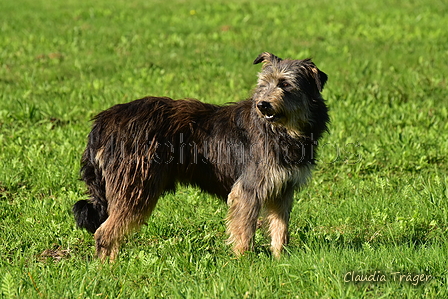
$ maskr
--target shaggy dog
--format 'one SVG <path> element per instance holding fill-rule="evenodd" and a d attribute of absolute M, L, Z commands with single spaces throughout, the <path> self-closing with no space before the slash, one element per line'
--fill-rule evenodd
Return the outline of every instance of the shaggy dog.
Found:
<path fill-rule="evenodd" d="M 258 77 L 258 83 L 250 98 L 241 102 L 220 106 L 203 103 L 193 99 L 175 100 L 164 97 L 148 97 L 112 107 L 96 116 L 82 160 L 81 176 L 87 185 L 90 198 L 76 202 L 73 209 L 77 225 L 95 234 L 97 257 L 115 259 L 124 235 L 133 229 L 139 228 L 148 218 L 162 195 L 174 191 L 179 183 L 195 186 L 224 200 L 228 204 L 227 231 L 235 254 L 240 255 L 251 249 L 259 215 L 262 208 L 266 211 L 273 255 L 278 258 L 288 241 L 288 224 L 293 203 L 294 191 L 300 188 L 308 179 L 314 164 L 318 140 L 326 130 L 329 119 L 327 108 L 320 94 L 327 80 L 327 75 L 318 69 L 310 59 L 300 60 L 284 60 L 270 53 L 264 52 L 255 59 L 254 64 L 263 63 L 263 68 Z"/>

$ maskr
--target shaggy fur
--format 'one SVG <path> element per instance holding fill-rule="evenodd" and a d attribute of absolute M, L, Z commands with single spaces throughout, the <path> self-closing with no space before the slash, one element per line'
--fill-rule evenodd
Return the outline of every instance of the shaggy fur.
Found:
<path fill-rule="evenodd" d="M 320 94 L 328 77 L 309 60 L 283 60 L 270 53 L 261 53 L 253 63 L 264 63 L 252 98 L 236 103 L 220 106 L 203 103 L 193 99 L 175 100 L 164 97 L 148 97 L 125 104 L 116 105 L 96 116 L 81 163 L 81 175 L 87 186 L 91 198 L 76 203 L 73 208 L 77 225 L 95 234 L 97 257 L 115 259 L 123 236 L 131 230 L 139 228 L 151 214 L 160 196 L 175 190 L 178 183 L 193 185 L 226 201 L 229 208 L 227 219 L 229 240 L 236 255 L 240 255 L 251 248 L 261 209 L 266 209 L 273 255 L 278 257 L 288 241 L 288 224 L 292 207 L 294 191 L 305 183 L 314 164 L 318 140 L 326 129 L 329 119 L 326 106 Z"/>

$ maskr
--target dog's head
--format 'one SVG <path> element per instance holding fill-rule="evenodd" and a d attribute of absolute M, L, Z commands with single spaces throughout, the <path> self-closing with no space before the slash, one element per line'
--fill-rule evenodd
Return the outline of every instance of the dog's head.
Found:
<path fill-rule="evenodd" d="M 310 59 L 298 60 L 284 60 L 270 53 L 266 52 L 261 54 L 254 60 L 254 64 L 263 63 L 262 71 L 258 75 L 258 84 L 254 92 L 253 98 L 258 115 L 265 120 L 275 125 L 283 126 L 294 135 L 302 135 L 316 120 L 316 118 L 323 117 L 327 123 L 328 119 L 326 107 L 320 94 L 328 78 L 326 74 L 318 69 Z"/>

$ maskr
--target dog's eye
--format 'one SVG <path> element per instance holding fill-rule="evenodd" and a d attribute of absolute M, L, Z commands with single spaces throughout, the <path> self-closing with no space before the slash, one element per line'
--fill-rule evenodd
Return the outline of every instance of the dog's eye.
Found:
<path fill-rule="evenodd" d="M 288 83 L 289 82 L 284 81 L 281 81 L 279 84 L 280 87 L 283 88 L 288 88 L 292 86 Z"/>

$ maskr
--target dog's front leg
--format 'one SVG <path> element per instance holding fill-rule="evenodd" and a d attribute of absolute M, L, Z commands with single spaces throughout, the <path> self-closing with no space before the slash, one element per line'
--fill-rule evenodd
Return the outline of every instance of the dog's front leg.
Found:
<path fill-rule="evenodd" d="M 289 241 L 288 227 L 291 209 L 292 209 L 293 201 L 294 189 L 287 190 L 279 197 L 267 202 L 266 206 L 268 215 L 269 229 L 271 240 L 271 250 L 275 258 L 279 258 L 284 247 Z"/>
<path fill-rule="evenodd" d="M 228 197 L 228 201 L 229 209 L 227 219 L 227 231 L 229 235 L 228 243 L 233 245 L 233 251 L 237 256 L 241 256 L 246 251 L 252 249 L 254 236 L 257 226 L 257 221 L 261 207 L 261 202 L 257 197 L 255 192 L 250 192 L 250 190 L 245 190 L 241 183 L 236 183 L 232 189 Z"/>

